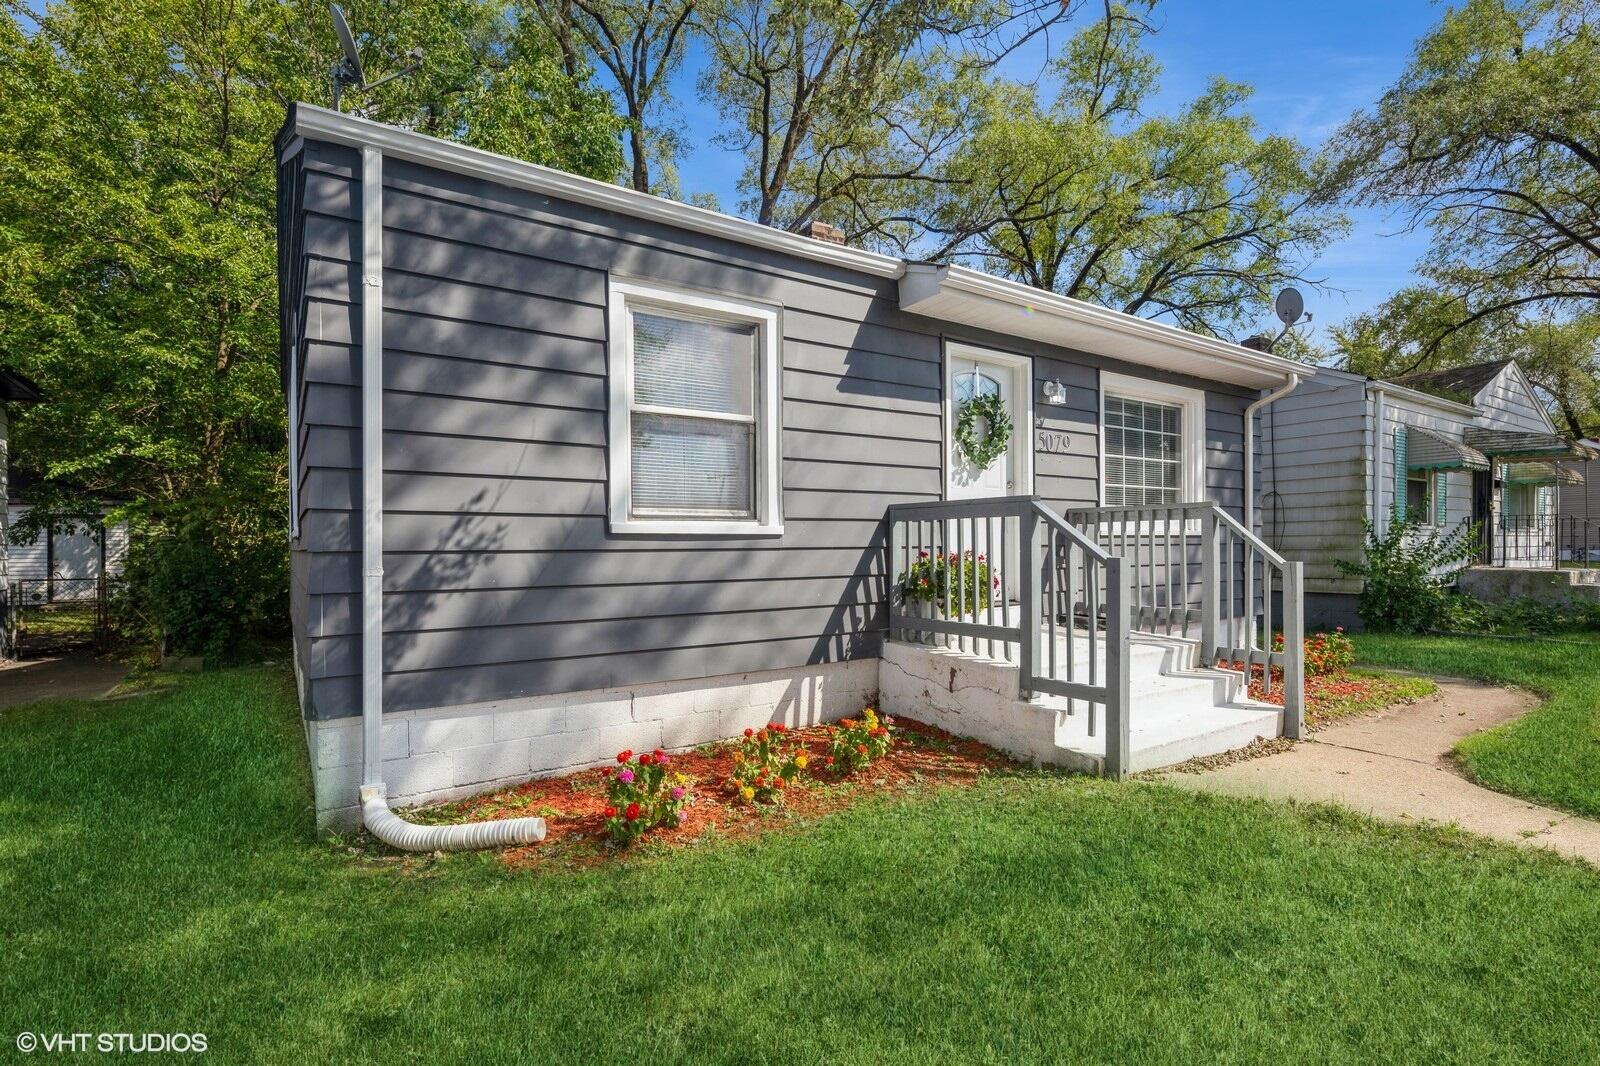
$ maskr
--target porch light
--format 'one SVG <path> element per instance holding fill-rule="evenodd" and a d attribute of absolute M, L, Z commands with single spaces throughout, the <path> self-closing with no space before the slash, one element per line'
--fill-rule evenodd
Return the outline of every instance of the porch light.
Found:
<path fill-rule="evenodd" d="M 1043 398 L 1046 403 L 1055 406 L 1064 406 L 1067 401 L 1067 393 L 1066 386 L 1058 379 L 1053 379 L 1043 383 Z"/>

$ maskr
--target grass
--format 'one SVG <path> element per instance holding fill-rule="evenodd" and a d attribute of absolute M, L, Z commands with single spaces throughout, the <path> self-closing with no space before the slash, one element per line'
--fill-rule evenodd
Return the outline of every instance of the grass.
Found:
<path fill-rule="evenodd" d="M 1600 633 L 1576 633 L 1547 638 L 1510 639 L 1364 634 L 1357 637 L 1358 654 L 1365 664 L 1468 678 L 1529 689 L 1547 699 L 1541 706 L 1513 723 L 1464 739 L 1455 751 L 1469 776 L 1488 787 L 1591 817 L 1600 817 Z"/>
<path fill-rule="evenodd" d="M 1600 874 L 1587 867 L 1437 831 L 1382 826 L 1326 809 L 1286 807 L 1042 773 L 1000 775 L 914 803 L 871 801 L 797 831 L 666 854 L 601 870 L 536 874 L 509 871 L 491 855 L 379 862 L 312 837 L 304 748 L 285 671 L 262 668 L 183 676 L 171 691 L 116 703 L 57 702 L 0 714 L 0 1031 L 206 1032 L 212 1059 L 231 1061 L 882 1061 L 1599 1061 Z"/>

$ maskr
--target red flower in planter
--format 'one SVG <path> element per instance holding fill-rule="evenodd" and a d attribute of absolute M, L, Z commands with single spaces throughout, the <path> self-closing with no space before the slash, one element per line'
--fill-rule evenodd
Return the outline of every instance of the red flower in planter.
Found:
<path fill-rule="evenodd" d="M 604 816 L 609 819 L 615 817 L 617 812 L 615 806 L 607 806 L 604 810 Z"/>
<path fill-rule="evenodd" d="M 615 760 L 619 763 L 626 763 L 632 757 L 632 753 L 630 749 L 625 749 L 618 753 Z"/>
<path fill-rule="evenodd" d="M 630 821 L 635 820 L 639 817 L 640 811 L 640 806 L 636 801 L 628 805 L 625 811 L 625 817 Z"/>
<path fill-rule="evenodd" d="M 754 730 L 748 727 L 744 729 L 743 734 L 746 738 L 751 738 L 754 734 Z"/>
<path fill-rule="evenodd" d="M 652 756 L 648 753 L 639 756 L 639 764 L 642 766 L 647 766 L 651 764 L 652 760 Z"/>

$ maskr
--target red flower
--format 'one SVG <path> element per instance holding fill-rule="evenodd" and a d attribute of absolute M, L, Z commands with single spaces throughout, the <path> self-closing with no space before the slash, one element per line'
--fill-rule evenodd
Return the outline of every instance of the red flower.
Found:
<path fill-rule="evenodd" d="M 776 777 L 773 782 L 774 787 L 780 790 L 784 789 L 786 786 L 786 780 L 781 777 Z"/>
<path fill-rule="evenodd" d="M 859 754 L 866 755 L 868 751 L 866 744 L 858 744 L 857 749 Z"/>
<path fill-rule="evenodd" d="M 628 805 L 625 811 L 625 818 L 630 821 L 635 820 L 640 816 L 640 806 L 636 801 Z"/>
<path fill-rule="evenodd" d="M 615 806 L 607 806 L 604 810 L 604 816 L 609 819 L 615 817 L 617 813 Z"/>
<path fill-rule="evenodd" d="M 782 734 L 785 730 L 785 726 L 780 723 L 770 723 L 768 728 L 777 733 Z"/>
<path fill-rule="evenodd" d="M 744 729 L 743 734 L 746 738 L 751 738 L 754 734 L 754 730 L 748 727 Z"/>
<path fill-rule="evenodd" d="M 639 756 L 639 764 L 642 766 L 647 766 L 651 764 L 652 760 L 652 756 L 648 753 Z"/>
<path fill-rule="evenodd" d="M 632 757 L 632 753 L 630 749 L 625 749 L 617 754 L 616 761 L 619 763 L 625 763 Z"/>
<path fill-rule="evenodd" d="M 835 763 L 835 758 L 831 755 L 826 758 L 825 765 L 832 767 Z"/>
<path fill-rule="evenodd" d="M 664 758 L 664 754 L 663 750 L 658 748 L 653 750 L 652 755 L 653 760 L 659 761 Z"/>

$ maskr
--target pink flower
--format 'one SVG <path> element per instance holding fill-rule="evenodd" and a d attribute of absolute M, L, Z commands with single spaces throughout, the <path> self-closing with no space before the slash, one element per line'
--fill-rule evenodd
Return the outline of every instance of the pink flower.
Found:
<path fill-rule="evenodd" d="M 634 778 L 634 774 L 632 770 L 628 769 L 624 769 L 617 775 L 619 781 L 625 784 L 633 783 Z"/>
<path fill-rule="evenodd" d="M 685 794 L 685 789 L 681 786 L 677 786 L 672 789 L 670 793 L 671 799 L 676 800 L 681 800 Z"/>

